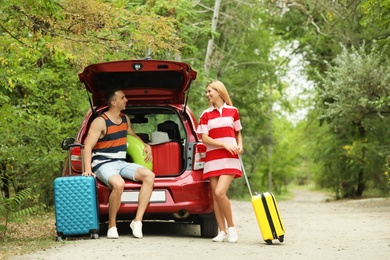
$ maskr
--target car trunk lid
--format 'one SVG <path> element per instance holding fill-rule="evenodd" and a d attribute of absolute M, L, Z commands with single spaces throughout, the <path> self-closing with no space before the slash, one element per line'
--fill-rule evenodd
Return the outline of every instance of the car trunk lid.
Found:
<path fill-rule="evenodd" d="M 125 94 L 128 101 L 127 105 L 139 105 L 163 103 L 170 104 L 184 104 L 185 93 L 189 88 L 192 81 L 196 79 L 197 72 L 192 69 L 188 64 L 174 61 L 152 60 L 127 60 L 123 61 L 108 62 L 90 65 L 85 68 L 83 72 L 79 74 L 79 79 L 92 94 L 93 106 L 101 106 L 106 104 L 104 100 L 104 93 L 110 90 L 117 89 L 121 89 Z"/>

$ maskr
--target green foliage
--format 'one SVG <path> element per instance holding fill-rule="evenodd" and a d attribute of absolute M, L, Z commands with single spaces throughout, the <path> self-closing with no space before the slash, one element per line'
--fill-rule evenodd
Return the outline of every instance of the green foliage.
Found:
<path fill-rule="evenodd" d="M 331 125 L 335 130 L 340 131 L 350 125 L 358 123 L 368 117 L 390 114 L 390 110 L 388 106 L 389 102 L 390 86 L 389 88 L 390 76 L 389 61 L 384 53 L 374 47 L 367 54 L 363 46 L 356 50 L 354 48 L 350 51 L 344 48 L 342 52 L 334 61 L 334 65 L 330 67 L 323 77 L 323 89 L 321 89 L 321 99 L 326 100 L 322 114 L 321 119 L 329 119 Z"/>
<path fill-rule="evenodd" d="M 1 234 L 0 239 L 4 238 L 6 236 L 8 223 L 11 221 L 15 221 L 19 219 L 22 219 L 27 216 L 37 211 L 39 208 L 36 203 L 30 203 L 34 201 L 34 197 L 32 195 L 32 191 L 31 187 L 26 189 L 19 192 L 14 196 L 10 198 L 6 198 L 2 196 L 0 198 L 0 211 L 2 218 L 0 219 L 3 223 L 0 226 L 0 230 Z"/>
<path fill-rule="evenodd" d="M 364 15 L 362 18 L 361 23 L 368 32 L 373 35 L 373 38 L 381 44 L 388 45 L 388 37 L 390 29 L 388 25 L 390 21 L 390 0 L 367 0 L 361 2 L 360 9 Z"/>
<path fill-rule="evenodd" d="M 389 62 L 386 55 L 374 47 L 368 53 L 363 46 L 356 51 L 353 47 L 351 52 L 344 48 L 342 53 L 336 58 L 325 74 L 320 95 L 326 101 L 321 109 L 321 119 L 325 119 L 335 135 L 333 140 L 324 146 L 329 148 L 330 153 L 322 158 L 328 170 L 336 174 L 332 181 L 325 179 L 321 180 L 322 184 L 335 189 L 337 196 L 344 197 L 360 196 L 371 183 L 385 194 L 389 189 L 388 185 L 383 185 L 383 167 L 385 155 L 385 149 L 380 145 L 390 141 L 386 133 L 389 123 L 389 101 L 388 97 L 390 92 Z"/>
<path fill-rule="evenodd" d="M 280 35 L 286 41 L 299 41 L 293 53 L 300 54 L 309 62 L 306 70 L 318 93 L 317 107 L 311 113 L 310 120 L 320 120 L 322 127 L 312 124 L 308 125 L 309 134 L 302 145 L 307 145 L 308 151 L 301 159 L 302 163 L 300 169 L 305 169 L 304 165 L 308 165 L 312 173 L 306 176 L 311 177 L 322 187 L 329 188 L 335 192 L 336 197 L 348 197 L 361 196 L 365 190 L 375 188 L 387 195 L 389 189 L 388 182 L 384 181 L 384 158 L 389 140 L 384 132 L 388 125 L 389 103 L 388 75 L 389 57 L 387 38 L 389 34 L 387 23 L 389 11 L 388 1 L 366 0 L 348 2 L 342 1 L 327 1 L 305 0 L 303 1 L 267 1 L 270 12 L 277 15 L 270 16 L 270 21 L 276 35 Z"/>
<path fill-rule="evenodd" d="M 74 108 L 88 109 L 86 105 L 80 106 L 79 101 L 83 91 L 77 87 L 74 71 L 69 66 L 67 58 L 59 53 L 53 57 L 45 48 L 35 51 L 29 51 L 32 55 L 16 60 L 9 56 L 9 63 L 4 68 L 6 73 L 3 74 L 8 81 L 3 83 L 5 94 L 9 97 L 10 103 L 0 106 L 0 118 L 3 123 L 0 127 L 2 143 L 0 145 L 1 149 L 0 158 L 2 164 L 6 164 L 5 172 L 0 173 L 9 178 L 10 183 L 17 190 L 27 187 L 33 188 L 35 192 L 42 195 L 43 203 L 48 204 L 52 203 L 52 189 L 46 188 L 52 186 L 53 177 L 60 175 L 60 167 L 64 157 L 59 145 L 63 138 L 70 134 L 74 135 L 84 113 Z M 36 61 L 40 56 L 47 61 L 37 67 Z"/>
<path fill-rule="evenodd" d="M 161 48 L 155 49 L 151 48 L 151 53 L 153 58 L 165 58 L 168 53 L 170 57 L 178 56 L 180 54 L 180 58 L 186 59 L 189 57 L 194 57 L 198 50 L 197 46 L 192 42 L 198 37 L 202 35 L 206 35 L 208 31 L 204 28 L 205 24 L 199 16 L 195 9 L 196 6 L 194 2 L 189 0 L 158 0 L 154 1 L 133 1 L 129 5 L 129 9 L 132 10 L 136 9 L 143 13 L 146 17 L 151 14 L 155 14 L 161 17 L 172 19 L 172 24 L 176 29 L 176 39 L 181 41 L 177 42 L 177 50 L 162 51 L 158 52 Z M 162 35 L 163 38 L 165 35 Z"/>

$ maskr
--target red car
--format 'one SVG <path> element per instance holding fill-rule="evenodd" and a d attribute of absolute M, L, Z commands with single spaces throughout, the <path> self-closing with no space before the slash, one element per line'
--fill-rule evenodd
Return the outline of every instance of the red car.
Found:
<path fill-rule="evenodd" d="M 202 173 L 206 148 L 196 133 L 198 122 L 186 103 L 186 93 L 198 74 L 187 64 L 180 62 L 157 60 L 127 60 L 88 65 L 78 77 L 92 95 L 91 106 L 82 123 L 76 137 L 76 143 L 83 144 L 92 120 L 107 109 L 103 96 L 105 91 L 112 88 L 123 90 L 128 100 L 127 109 L 123 111 L 129 116 L 134 130 L 146 143 L 150 143 L 157 133 L 168 135 L 168 140 L 160 144 L 152 144 L 153 158 L 152 169 L 156 176 L 153 193 L 148 207 L 144 216 L 144 220 L 173 220 L 182 223 L 200 224 L 201 237 L 213 237 L 217 235 L 218 229 L 213 210 L 213 201 L 209 181 L 202 179 Z M 118 219 L 125 220 L 131 220 L 135 215 L 140 184 L 126 179 L 125 188 L 122 197 L 122 203 L 118 212 Z M 99 219 L 102 224 L 108 219 L 108 200 L 111 189 L 98 180 Z M 82 171 L 80 148 L 73 145 L 70 149 L 71 163 L 71 172 L 66 166 L 62 175 L 80 175 Z M 137 161 L 130 156 L 131 152 L 128 147 L 128 161 Z"/>

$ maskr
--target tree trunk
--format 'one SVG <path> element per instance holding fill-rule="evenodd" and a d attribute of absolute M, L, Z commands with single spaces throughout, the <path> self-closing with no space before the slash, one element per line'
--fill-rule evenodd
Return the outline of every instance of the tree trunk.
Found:
<path fill-rule="evenodd" d="M 366 186 L 365 183 L 364 172 L 362 168 L 359 171 L 357 178 L 357 188 L 355 194 L 356 197 L 361 197 Z M 364 126 L 363 127 L 360 121 L 358 125 L 359 136 L 362 141 L 366 136 L 366 132 Z M 362 153 L 361 162 L 364 162 L 365 160 L 365 148 L 362 148 Z"/>
<path fill-rule="evenodd" d="M 217 27 L 218 19 L 219 15 L 220 1 L 222 0 L 215 0 L 214 12 L 213 14 L 211 30 L 211 38 L 209 39 L 207 48 L 204 66 L 204 70 L 207 76 L 209 74 L 210 66 L 211 66 L 211 62 L 210 62 L 213 50 L 214 40 L 214 35 L 216 31 Z"/>
<path fill-rule="evenodd" d="M 1 189 L 4 193 L 5 198 L 10 198 L 9 183 L 9 177 L 6 173 L 6 165 L 4 164 L 0 164 L 0 177 L 1 175 L 0 182 L 0 187 Z"/>
<path fill-rule="evenodd" d="M 365 186 L 364 175 L 363 170 L 360 170 L 358 176 L 358 184 L 355 194 L 356 197 L 361 197 L 365 188 L 366 184 Z"/>

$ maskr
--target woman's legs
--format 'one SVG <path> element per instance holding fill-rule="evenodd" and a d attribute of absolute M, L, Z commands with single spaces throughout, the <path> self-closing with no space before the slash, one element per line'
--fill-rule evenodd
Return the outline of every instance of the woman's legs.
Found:
<path fill-rule="evenodd" d="M 230 202 L 226 194 L 231 182 L 234 178 L 234 175 L 222 175 L 218 177 L 210 177 L 210 181 L 213 194 L 214 204 L 214 209 L 217 222 L 220 230 L 226 232 L 226 222 L 228 227 L 234 227 L 232 212 Z"/>

